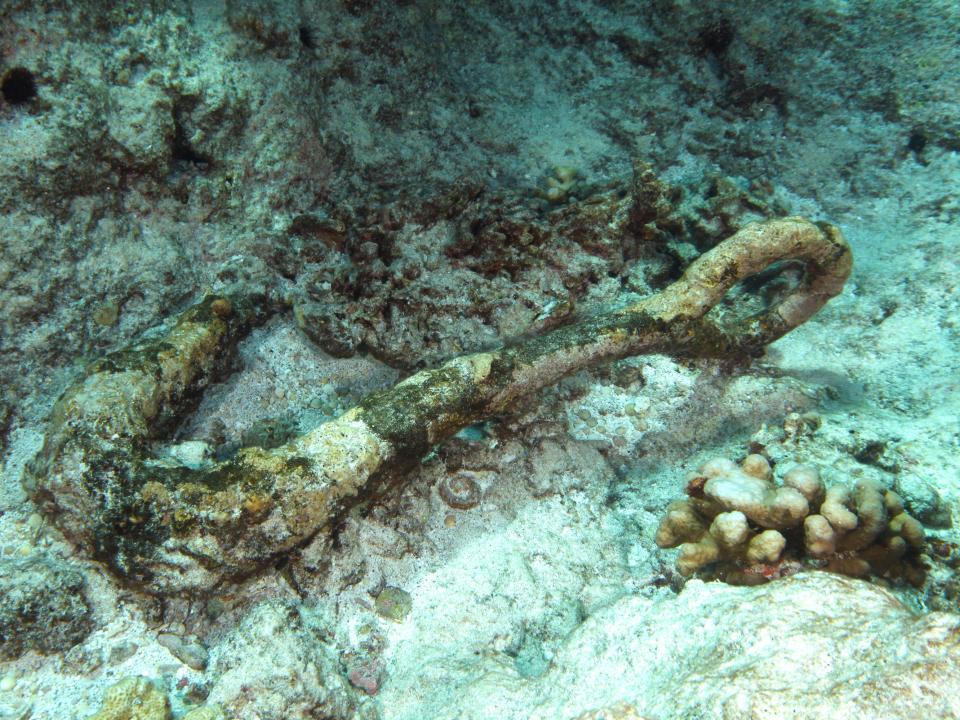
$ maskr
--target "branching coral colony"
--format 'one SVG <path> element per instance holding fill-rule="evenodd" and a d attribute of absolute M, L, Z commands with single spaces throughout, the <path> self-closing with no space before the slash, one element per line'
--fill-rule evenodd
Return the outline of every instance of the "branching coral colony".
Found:
<path fill-rule="evenodd" d="M 516 400 L 579 370 L 630 356 L 653 352 L 692 357 L 724 358 L 756 355 L 764 346 L 806 321 L 843 287 L 852 266 L 849 247 L 836 228 L 795 217 L 748 226 L 697 259 L 676 283 L 632 306 L 597 316 L 497 350 L 464 356 L 407 378 L 391 389 L 371 395 L 349 411 L 276 449 L 246 448 L 230 459 L 198 468 L 174 465 L 150 456 L 151 443 L 164 436 L 197 399 L 202 389 L 224 371 L 239 340 L 265 314 L 264 303 L 242 294 L 208 297 L 182 314 L 162 336 L 133 345 L 101 360 L 57 402 L 43 447 L 25 475 L 25 484 L 38 506 L 58 524 L 68 538 L 129 581 L 161 594 L 208 588 L 226 578 L 250 572 L 327 528 L 351 505 L 389 489 L 433 447 L 466 426 L 508 409 Z M 783 260 L 798 261 L 806 269 L 799 283 L 759 314 L 720 322 L 706 313 L 739 281 Z"/>
<path fill-rule="evenodd" d="M 872 481 L 858 481 L 852 488 L 840 483 L 826 487 L 816 468 L 806 465 L 794 465 L 783 475 L 781 484 L 775 483 L 772 469 L 764 456 L 752 453 L 738 465 L 723 457 L 706 462 L 687 482 L 687 498 L 671 504 L 658 529 L 655 542 L 662 547 L 681 547 L 676 565 L 683 576 L 696 573 L 735 584 L 759 584 L 810 566 L 858 577 L 881 576 L 922 586 L 926 571 L 919 554 L 925 543 L 924 530 L 920 522 L 905 512 L 901 498 Z"/>

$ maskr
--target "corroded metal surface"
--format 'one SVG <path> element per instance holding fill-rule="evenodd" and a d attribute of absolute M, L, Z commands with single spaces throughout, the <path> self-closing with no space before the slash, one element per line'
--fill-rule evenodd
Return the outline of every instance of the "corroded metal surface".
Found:
<path fill-rule="evenodd" d="M 350 411 L 275 449 L 245 448 L 232 458 L 194 469 L 152 457 L 150 446 L 190 409 L 207 385 L 229 367 L 236 345 L 263 311 L 249 297 L 209 297 L 180 316 L 164 334 L 99 360 L 58 402 L 42 450 L 27 473 L 27 490 L 73 542 L 132 582 L 160 594 L 208 588 L 227 578 L 249 573 L 329 527 L 351 505 L 385 491 L 433 447 L 466 426 L 506 410 L 515 401 L 574 372 L 625 357 L 652 352 L 704 357 L 750 356 L 806 320 L 842 289 L 851 267 L 850 251 L 839 232 L 796 217 L 749 226 L 697 259 L 674 285 L 628 308 L 594 317 L 497 350 L 464 356 L 408 377 L 391 389 L 371 395 Z M 721 323 L 707 314 L 737 282 L 785 259 L 804 264 L 803 280 L 760 314 Z"/>

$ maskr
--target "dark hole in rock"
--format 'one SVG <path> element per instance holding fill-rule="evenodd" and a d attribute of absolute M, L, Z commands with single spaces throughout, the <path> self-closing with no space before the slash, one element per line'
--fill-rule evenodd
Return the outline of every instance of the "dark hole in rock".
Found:
<path fill-rule="evenodd" d="M 37 96 L 37 87 L 35 78 L 32 72 L 22 67 L 16 67 L 9 70 L 4 74 L 0 90 L 5 101 L 13 106 L 26 103 Z"/>
<path fill-rule="evenodd" d="M 301 26 L 298 31 L 299 39 L 303 46 L 309 49 L 315 49 L 317 45 L 316 33 L 310 26 Z"/>
<path fill-rule="evenodd" d="M 719 58 L 724 55 L 733 41 L 735 34 L 733 26 L 725 19 L 719 19 L 705 27 L 697 35 L 697 45 L 703 54 L 710 53 Z"/>
<path fill-rule="evenodd" d="M 174 162 L 181 165 L 192 166 L 202 171 L 208 169 L 211 163 L 211 158 L 195 151 L 188 141 L 185 131 L 179 121 L 175 123 L 175 135 L 172 150 L 172 158 Z"/>
<path fill-rule="evenodd" d="M 914 130 L 909 136 L 907 144 L 907 149 L 916 154 L 922 153 L 926 146 L 928 141 L 926 134 L 921 130 Z"/>

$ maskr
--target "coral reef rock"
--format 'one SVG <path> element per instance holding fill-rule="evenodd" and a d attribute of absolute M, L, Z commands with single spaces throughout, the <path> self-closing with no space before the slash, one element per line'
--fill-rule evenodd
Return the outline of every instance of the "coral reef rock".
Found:
<path fill-rule="evenodd" d="M 117 682 L 105 692 L 101 708 L 90 720 L 168 720 L 172 717 L 169 703 L 165 694 L 151 681 L 142 677 L 130 677 Z"/>
<path fill-rule="evenodd" d="M 53 560 L 38 558 L 0 561 L 0 659 L 12 659 L 30 650 L 46 653 L 65 651 L 83 640 L 91 631 L 93 624 L 91 613 L 84 594 L 84 579 L 81 573 Z"/>
<path fill-rule="evenodd" d="M 625 703 L 620 704 L 599 710 L 586 713 L 577 717 L 576 720 L 645 720 L 636 711 L 634 707 Z"/>
<path fill-rule="evenodd" d="M 638 711 L 650 717 L 768 718 L 819 719 L 860 716 L 874 718 L 957 717 L 960 712 L 960 618 L 954 614 L 914 615 L 887 591 L 855 579 L 824 573 L 804 573 L 758 588 L 737 588 L 691 582 L 674 603 L 662 604 L 655 613 L 644 612 L 641 599 L 625 599 L 589 620 L 564 651 L 565 659 L 580 652 L 579 670 L 610 664 L 620 672 L 619 696 L 636 703 Z M 655 651 L 646 638 L 666 639 Z M 573 678 L 550 676 L 546 679 L 562 684 Z"/>
<path fill-rule="evenodd" d="M 364 718 L 358 707 L 357 695 L 341 672 L 339 660 L 325 640 L 329 632 L 316 613 L 289 602 L 267 601 L 253 608 L 239 625 L 211 652 L 211 676 L 218 678 L 208 697 L 208 701 L 223 706 L 229 717 L 238 719 L 278 720 L 295 717 Z"/>
<path fill-rule="evenodd" d="M 859 480 L 852 489 L 840 483 L 827 488 L 814 467 L 796 464 L 783 475 L 781 486 L 775 483 L 769 462 L 761 454 L 748 455 L 739 466 L 723 457 L 706 462 L 686 485 L 689 498 L 671 503 L 656 533 L 656 543 L 663 548 L 681 547 L 676 566 L 685 577 L 699 572 L 706 577 L 722 579 L 733 584 L 755 585 L 796 572 L 805 566 L 818 567 L 856 577 L 878 576 L 922 586 L 927 573 L 922 554 L 925 544 L 924 527 L 906 511 L 901 497 L 870 480 Z"/>
<path fill-rule="evenodd" d="M 524 682 L 504 670 L 502 657 L 473 658 L 468 674 L 430 664 L 397 676 L 380 691 L 385 720 L 484 720 L 490 717 L 490 698 L 496 698 L 496 717 L 551 720 L 586 717 L 679 719 L 684 718 L 826 720 L 857 716 L 880 720 L 911 718 L 960 717 L 960 617 L 955 613 L 915 614 L 888 590 L 862 580 L 831 573 L 805 572 L 755 588 L 690 580 L 678 595 L 629 595 L 604 606 L 583 620 L 552 655 L 549 669 L 538 678 Z M 417 644 L 420 658 L 448 658 L 459 650 L 442 637 L 408 637 L 403 644 Z M 418 708 L 399 712 L 411 692 L 418 698 Z M 458 657 L 467 664 L 469 649 Z"/>

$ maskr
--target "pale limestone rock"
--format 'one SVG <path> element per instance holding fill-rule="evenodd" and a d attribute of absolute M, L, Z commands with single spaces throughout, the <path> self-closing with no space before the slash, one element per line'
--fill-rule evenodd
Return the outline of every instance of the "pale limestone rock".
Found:
<path fill-rule="evenodd" d="M 585 713 L 577 717 L 576 720 L 646 720 L 639 715 L 634 707 L 626 703 L 618 703 L 618 704 L 598 710 Z"/>
<path fill-rule="evenodd" d="M 216 678 L 206 702 L 218 705 L 234 720 L 285 720 L 292 717 L 342 717 L 358 720 L 364 716 L 357 707 L 357 696 L 343 675 L 339 661 L 326 640 L 327 630 L 316 614 L 291 602 L 265 601 L 252 609 L 241 622 L 211 653 L 210 676 Z"/>
<path fill-rule="evenodd" d="M 397 639 L 396 653 L 424 658 L 429 681 L 412 673 L 394 676 L 381 693 L 383 720 L 413 720 L 410 714 L 390 712 L 391 703 L 413 693 L 421 699 L 417 710 L 432 720 L 481 720 L 494 715 L 502 720 L 564 720 L 625 703 L 637 716 L 669 720 L 697 717 L 725 720 L 833 720 L 840 717 L 861 717 L 873 720 L 959 717 L 960 709 L 960 616 L 950 613 L 915 614 L 884 589 L 865 582 L 827 573 L 803 573 L 766 585 L 746 588 L 691 580 L 680 594 L 655 600 L 640 596 L 626 596 L 587 617 L 552 657 L 550 671 L 533 681 L 523 681 L 494 654 L 479 657 L 442 634 L 411 634 Z"/>

